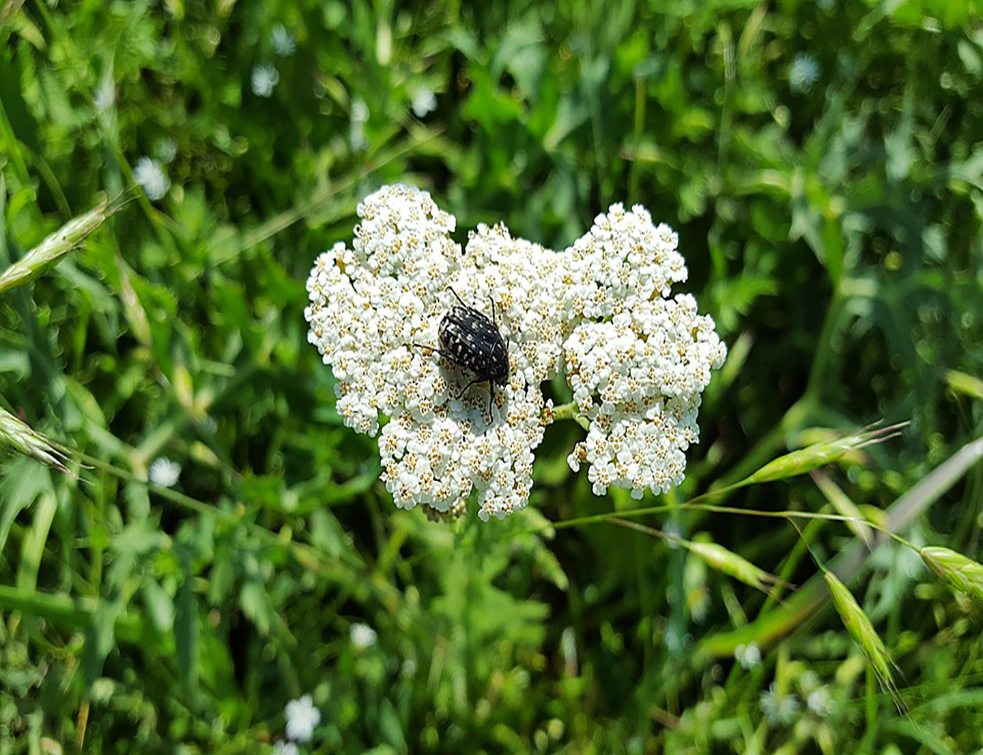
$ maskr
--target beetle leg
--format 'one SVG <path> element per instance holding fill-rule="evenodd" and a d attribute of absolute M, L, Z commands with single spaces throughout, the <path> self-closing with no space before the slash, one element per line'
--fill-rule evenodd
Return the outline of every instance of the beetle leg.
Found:
<path fill-rule="evenodd" d="M 491 301 L 493 316 L 493 323 L 496 329 L 498 328 L 497 323 L 497 319 L 495 303 L 493 298 L 489 297 Z"/>
<path fill-rule="evenodd" d="M 455 356 L 443 351 L 438 347 L 424 345 L 413 343 L 413 346 L 429 350 L 438 354 L 459 367 L 467 368 L 467 366 L 458 360 Z"/>
<path fill-rule="evenodd" d="M 483 379 L 474 379 L 465 386 L 458 394 L 457 399 L 462 398 L 465 393 L 474 385 L 486 381 Z"/>

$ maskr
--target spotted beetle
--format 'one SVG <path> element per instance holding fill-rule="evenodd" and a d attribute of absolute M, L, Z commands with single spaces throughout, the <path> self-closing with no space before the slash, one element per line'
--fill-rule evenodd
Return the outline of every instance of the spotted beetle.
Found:
<path fill-rule="evenodd" d="M 488 381 L 489 387 L 489 414 L 494 400 L 494 385 L 505 386 L 509 380 L 510 368 L 506 344 L 498 328 L 494 300 L 492 300 L 492 319 L 474 308 L 466 305 L 452 288 L 448 287 L 461 306 L 453 306 L 441 320 L 438 331 L 439 348 L 418 344 L 414 346 L 435 351 L 453 363 L 468 370 L 475 376 L 459 393 L 458 399 L 475 384 Z"/>

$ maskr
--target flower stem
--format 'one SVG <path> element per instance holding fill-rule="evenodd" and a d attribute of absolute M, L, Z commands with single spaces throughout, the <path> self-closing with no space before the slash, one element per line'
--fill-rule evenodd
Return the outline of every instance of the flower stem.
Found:
<path fill-rule="evenodd" d="M 554 420 L 573 420 L 585 430 L 589 431 L 590 427 L 589 419 L 578 411 L 578 406 L 576 402 L 571 402 L 553 408 L 553 414 Z"/>

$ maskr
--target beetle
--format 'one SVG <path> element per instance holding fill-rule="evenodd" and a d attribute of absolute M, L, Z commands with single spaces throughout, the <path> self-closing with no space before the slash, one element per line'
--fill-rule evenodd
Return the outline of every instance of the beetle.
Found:
<path fill-rule="evenodd" d="M 439 348 L 417 344 L 413 346 L 435 351 L 454 364 L 471 372 L 475 376 L 458 395 L 460 399 L 473 385 L 487 381 L 489 385 L 489 413 L 491 413 L 495 383 L 503 387 L 507 384 L 510 374 L 510 369 L 507 346 L 498 328 L 494 299 L 492 302 L 492 318 L 472 307 L 467 306 L 456 292 L 448 286 L 460 305 L 454 306 L 442 317 L 438 331 Z"/>

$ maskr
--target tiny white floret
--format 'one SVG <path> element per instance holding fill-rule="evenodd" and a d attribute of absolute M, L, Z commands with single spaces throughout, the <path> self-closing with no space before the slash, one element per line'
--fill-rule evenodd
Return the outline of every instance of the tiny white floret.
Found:
<path fill-rule="evenodd" d="M 353 645 L 359 649 L 365 649 L 375 645 L 377 640 L 377 632 L 369 626 L 363 623 L 356 623 L 351 626 L 350 633 L 350 638 Z"/>
<path fill-rule="evenodd" d="M 760 649 L 757 644 L 752 642 L 746 645 L 739 645 L 735 650 L 735 658 L 742 667 L 746 670 L 753 668 L 760 664 L 762 659 L 762 655 Z"/>
<path fill-rule="evenodd" d="M 182 469 L 180 464 L 166 457 L 159 457 L 151 463 L 148 472 L 148 479 L 150 483 L 162 487 L 169 488 L 174 486 L 178 482 Z"/>
<path fill-rule="evenodd" d="M 171 183 L 158 160 L 144 156 L 138 160 L 133 173 L 134 180 L 143 190 L 148 199 L 152 201 L 158 201 L 165 196 L 170 188 Z"/>
<path fill-rule="evenodd" d="M 255 95 L 261 97 L 266 98 L 270 97 L 279 81 L 279 74 L 276 68 L 271 64 L 262 64 L 254 66 L 252 71 L 251 82 L 252 90 Z"/>
<path fill-rule="evenodd" d="M 313 704 L 312 697 L 308 694 L 299 699 L 288 702 L 286 709 L 286 735 L 289 739 L 301 742 L 308 742 L 312 738 L 314 729 L 321 720 L 321 713 Z"/>

